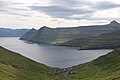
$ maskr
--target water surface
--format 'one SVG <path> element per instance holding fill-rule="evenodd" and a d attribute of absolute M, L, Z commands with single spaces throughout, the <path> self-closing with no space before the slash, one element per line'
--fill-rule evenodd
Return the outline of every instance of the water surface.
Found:
<path fill-rule="evenodd" d="M 68 67 L 76 65 L 90 61 L 94 59 L 111 51 L 113 51 L 108 49 L 98 50 L 78 50 L 75 48 L 71 47 L 55 46 L 43 44 L 38 44 L 26 41 L 19 40 L 19 37 L 3 37 L 5 38 L 0 38 L 0 46 L 2 46 L 8 49 L 18 53 L 40 63 L 42 63 L 52 67 Z"/>

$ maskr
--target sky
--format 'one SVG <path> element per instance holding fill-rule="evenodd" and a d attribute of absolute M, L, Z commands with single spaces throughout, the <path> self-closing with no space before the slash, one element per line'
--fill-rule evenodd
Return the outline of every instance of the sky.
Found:
<path fill-rule="evenodd" d="M 120 22 L 120 0 L 0 0 L 0 28 L 4 27 L 5 28 L 11 28 L 15 29 L 22 28 L 34 28 L 38 29 L 43 26 L 47 26 L 52 28 L 61 27 L 71 27 L 82 26 L 93 25 L 97 25 L 108 24 L 110 21 L 115 20 L 119 22 Z"/>

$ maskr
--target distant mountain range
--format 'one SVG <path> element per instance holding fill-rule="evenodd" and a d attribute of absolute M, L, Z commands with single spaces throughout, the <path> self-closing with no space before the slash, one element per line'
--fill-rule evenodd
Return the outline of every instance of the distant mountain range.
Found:
<path fill-rule="evenodd" d="M 29 31 L 19 39 L 26 40 L 39 43 L 46 43 L 56 45 L 69 46 L 82 47 L 79 49 L 101 49 L 105 48 L 107 49 L 116 48 L 120 47 L 120 24 L 118 22 L 114 21 L 113 21 L 108 24 L 104 25 L 99 25 L 87 26 L 83 26 L 68 28 L 50 28 L 45 26 L 41 28 L 38 30 L 32 29 Z"/>
<path fill-rule="evenodd" d="M 30 30 L 28 29 L 16 29 L 4 28 L 0 28 L 0 37 L 20 37 L 28 31 Z"/>

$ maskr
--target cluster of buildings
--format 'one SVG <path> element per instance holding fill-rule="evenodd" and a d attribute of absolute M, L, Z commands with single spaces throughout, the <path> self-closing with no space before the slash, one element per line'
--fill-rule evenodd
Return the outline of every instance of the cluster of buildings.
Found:
<path fill-rule="evenodd" d="M 76 74 L 76 70 L 75 72 L 72 67 L 68 67 L 70 68 L 55 68 L 53 72 L 53 74 L 62 74 L 67 75 L 72 74 Z"/>

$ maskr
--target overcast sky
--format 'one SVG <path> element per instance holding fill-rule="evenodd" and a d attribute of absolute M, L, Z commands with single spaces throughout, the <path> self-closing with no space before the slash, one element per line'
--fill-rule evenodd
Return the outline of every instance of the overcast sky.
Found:
<path fill-rule="evenodd" d="M 70 27 L 87 25 L 106 24 L 113 20 L 120 22 L 120 0 L 0 0 L 0 27 L 19 28 L 35 28 L 37 29 L 45 25 L 45 26 L 52 27 Z"/>

